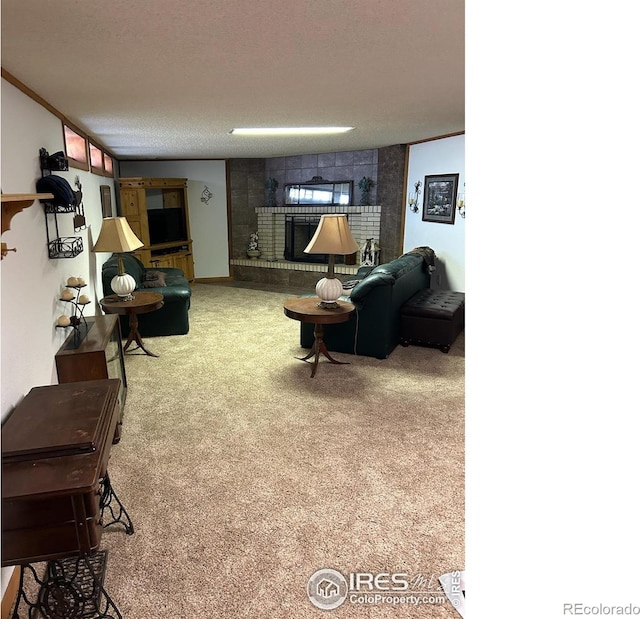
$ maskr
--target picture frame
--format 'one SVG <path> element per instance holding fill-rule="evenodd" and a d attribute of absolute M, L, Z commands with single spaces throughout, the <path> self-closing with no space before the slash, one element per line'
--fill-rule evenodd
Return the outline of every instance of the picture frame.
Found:
<path fill-rule="evenodd" d="M 100 190 L 102 210 L 102 214 L 103 218 L 112 217 L 113 215 L 111 197 L 111 187 L 108 185 L 100 185 Z"/>
<path fill-rule="evenodd" d="M 425 176 L 423 211 L 422 220 L 428 222 L 454 224 L 455 220 L 456 205 L 458 188 L 459 174 L 432 175 Z"/>

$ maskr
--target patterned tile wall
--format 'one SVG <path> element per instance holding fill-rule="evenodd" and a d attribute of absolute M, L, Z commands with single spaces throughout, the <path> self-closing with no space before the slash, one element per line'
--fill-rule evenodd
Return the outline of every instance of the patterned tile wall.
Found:
<path fill-rule="evenodd" d="M 378 149 L 342 152 L 272 158 L 265 159 L 265 181 L 271 177 L 275 178 L 279 184 L 276 194 L 276 203 L 281 206 L 284 202 L 284 184 L 307 182 L 317 175 L 331 182 L 343 181 L 353 181 L 354 190 L 353 204 L 361 204 L 361 197 L 358 182 L 364 177 L 370 178 L 373 182 L 369 200 L 369 204 L 377 204 Z"/>

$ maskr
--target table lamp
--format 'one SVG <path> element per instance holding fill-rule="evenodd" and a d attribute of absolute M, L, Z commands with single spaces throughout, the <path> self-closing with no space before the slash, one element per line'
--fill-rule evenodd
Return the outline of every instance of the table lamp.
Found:
<path fill-rule="evenodd" d="M 122 254 L 130 252 L 143 246 L 143 242 L 139 240 L 131 229 L 125 217 L 113 217 L 103 219 L 103 223 L 97 240 L 93 248 L 93 252 L 111 252 L 118 255 L 118 274 L 111 280 L 111 289 L 123 300 L 132 300 L 132 293 L 136 286 L 136 280 L 130 275 L 125 273 Z"/>
<path fill-rule="evenodd" d="M 321 218 L 314 235 L 303 252 L 311 254 L 328 254 L 329 256 L 327 276 L 319 280 L 316 285 L 316 293 L 321 300 L 318 306 L 325 309 L 330 309 L 339 307 L 337 300 L 343 291 L 342 282 L 334 277 L 335 254 L 351 254 L 359 249 L 359 245 L 352 236 L 346 214 L 324 214 Z"/>

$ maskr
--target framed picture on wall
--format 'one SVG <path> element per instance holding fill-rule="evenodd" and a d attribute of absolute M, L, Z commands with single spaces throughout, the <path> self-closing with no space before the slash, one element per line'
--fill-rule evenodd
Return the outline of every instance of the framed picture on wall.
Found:
<path fill-rule="evenodd" d="M 459 174 L 436 175 L 425 176 L 425 182 L 424 199 L 422 219 L 424 221 L 450 224 L 454 224 L 455 217 L 457 193 Z"/>
<path fill-rule="evenodd" d="M 102 210 L 103 218 L 109 217 L 113 217 L 111 198 L 111 189 L 109 185 L 100 185 L 100 189 Z"/>

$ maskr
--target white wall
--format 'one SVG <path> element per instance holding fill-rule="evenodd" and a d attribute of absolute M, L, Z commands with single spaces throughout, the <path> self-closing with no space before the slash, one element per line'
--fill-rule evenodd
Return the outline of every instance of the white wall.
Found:
<path fill-rule="evenodd" d="M 465 175 L 465 135 L 450 137 L 409 146 L 408 164 L 407 191 L 412 191 L 416 182 L 421 180 L 423 193 L 420 197 L 420 210 L 416 213 L 406 210 L 403 246 L 405 252 L 417 246 L 429 246 L 435 251 L 438 261 L 437 268 L 432 280 L 432 288 L 465 292 L 465 219 L 456 211 L 454 224 L 422 222 L 422 201 L 424 197 L 425 176 L 459 173 L 459 193 L 464 191 Z M 405 206 L 409 197 L 405 195 Z"/>
<path fill-rule="evenodd" d="M 60 236 L 78 236 L 82 238 L 84 249 L 76 258 L 52 260 L 48 258 L 45 215 L 39 201 L 14 216 L 9 230 L 2 234 L 2 240 L 10 248 L 17 248 L 17 253 L 10 252 L 0 263 L 0 364 L 1 402 L 0 417 L 3 421 L 33 386 L 57 384 L 54 356 L 68 334 L 69 329 L 55 329 L 57 315 L 70 313 L 69 305 L 58 300 L 68 276 L 82 276 L 89 286 L 83 290 L 92 300 L 86 311 L 87 316 L 101 313 L 97 301 L 102 297 L 101 266 L 109 254 L 93 254 L 90 250 L 100 230 L 102 217 L 99 185 L 111 185 L 113 207 L 115 198 L 113 179 L 71 169 L 55 174 L 65 177 L 75 190 L 74 180 L 77 175 L 82 185 L 87 229 L 75 234 L 73 227 L 73 214 L 58 215 Z M 43 146 L 51 153 L 64 150 L 62 121 L 3 79 L 1 85 L 1 185 L 3 193 L 36 193 L 35 184 L 40 175 L 39 150 Z M 2 593 L 5 589 L 10 568 L 2 569 Z M 49 216 L 51 232 L 55 230 L 53 216 Z"/>
<path fill-rule="evenodd" d="M 177 161 L 124 161 L 120 163 L 120 177 L 164 177 L 188 179 L 188 192 L 190 227 L 193 244 L 193 255 L 196 278 L 229 277 L 229 258 L 226 173 L 226 162 L 222 160 L 181 160 Z M 213 198 L 206 203 L 200 199 L 206 185 L 213 194 Z"/>

